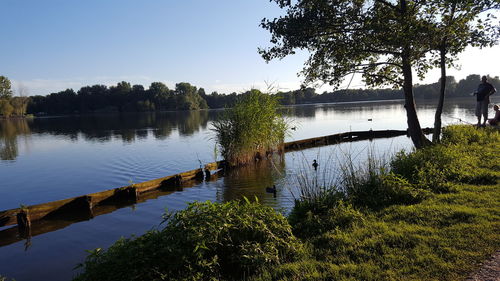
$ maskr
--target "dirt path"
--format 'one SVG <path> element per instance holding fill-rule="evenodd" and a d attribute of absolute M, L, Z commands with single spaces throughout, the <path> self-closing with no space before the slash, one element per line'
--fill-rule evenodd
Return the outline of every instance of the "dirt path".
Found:
<path fill-rule="evenodd" d="M 468 278 L 467 277 L 466 281 L 500 281 L 500 250 L 499 250 L 489 259 L 482 264 L 478 271 L 473 274 Z"/>

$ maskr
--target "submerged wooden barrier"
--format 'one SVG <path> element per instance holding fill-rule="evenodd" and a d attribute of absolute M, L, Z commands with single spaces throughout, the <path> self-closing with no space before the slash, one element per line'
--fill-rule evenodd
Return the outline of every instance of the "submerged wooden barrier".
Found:
<path fill-rule="evenodd" d="M 389 138 L 399 136 L 408 135 L 407 130 L 371 130 L 367 131 L 358 131 L 341 133 L 319 137 L 284 143 L 285 151 L 289 151 L 305 149 L 307 148 L 321 146 L 335 144 L 346 142 L 350 142 L 375 139 L 382 138 Z M 424 134 L 428 134 L 432 133 L 433 129 L 431 128 L 424 128 L 422 130 Z"/>
<path fill-rule="evenodd" d="M 19 229 L 29 229 L 32 222 L 42 219 L 57 216 L 63 213 L 75 212 L 76 213 L 87 212 L 92 218 L 94 208 L 99 205 L 110 204 L 120 201 L 138 202 L 142 194 L 156 190 L 173 191 L 182 186 L 184 182 L 194 180 L 203 181 L 210 173 L 210 171 L 220 169 L 225 166 L 225 160 L 206 164 L 205 167 L 165 177 L 131 185 L 71 198 L 29 206 L 23 206 L 19 208 L 2 211 L 0 211 L 0 227 L 17 224 Z"/>
<path fill-rule="evenodd" d="M 31 222 L 30 227 L 24 231 L 17 226 L 12 226 L 6 229 L 0 230 L 0 247 L 6 246 L 39 235 L 65 228 L 75 223 L 86 221 L 98 216 L 108 214 L 122 208 L 145 202 L 145 201 L 174 193 L 176 191 L 194 186 L 200 182 L 195 179 L 183 182 L 180 187 L 172 188 L 171 190 L 161 189 L 155 189 L 149 192 L 141 193 L 137 201 L 126 200 L 126 201 L 103 202 L 93 206 L 91 215 L 83 210 L 71 210 L 63 212 L 59 212 L 58 210 L 52 215 L 46 216 L 42 219 Z M 214 180 L 218 178 L 218 173 L 216 173 L 211 175 L 210 180 Z"/>
<path fill-rule="evenodd" d="M 12 228 L 0 231 L 0 238 L 15 231 L 19 234 L 19 238 L 11 239 L 8 244 L 13 243 L 24 237 L 41 234 L 61 228 L 61 224 L 51 226 L 37 221 L 48 220 L 57 221 L 64 217 L 66 221 L 62 225 L 62 228 L 76 221 L 87 220 L 99 215 L 114 211 L 120 207 L 110 208 L 105 206 L 129 205 L 142 202 L 153 194 L 176 191 L 188 182 L 199 182 L 205 180 L 215 179 L 216 175 L 212 175 L 210 171 L 225 169 L 228 165 L 224 160 L 207 164 L 202 168 L 148 181 L 76 197 L 45 203 L 0 211 L 0 227 L 17 224 L 17 231 Z M 363 131 L 342 133 L 284 143 L 285 152 L 313 147 L 340 143 L 391 137 L 407 135 L 407 131 L 389 130 L 371 131 Z M 426 128 L 422 130 L 426 134 L 432 133 L 432 128 Z M 37 226 L 35 231 L 30 231 L 33 225 Z M 1 247 L 7 243 L 0 243 Z"/>

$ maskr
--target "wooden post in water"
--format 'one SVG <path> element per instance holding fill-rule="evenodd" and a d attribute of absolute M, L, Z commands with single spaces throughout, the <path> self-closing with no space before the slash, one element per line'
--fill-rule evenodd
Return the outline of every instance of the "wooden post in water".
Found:
<path fill-rule="evenodd" d="M 160 187 L 164 190 L 172 191 L 173 190 L 179 190 L 178 187 L 180 187 L 182 184 L 182 176 L 178 174 L 172 177 L 162 181 Z"/>
<path fill-rule="evenodd" d="M 196 180 L 203 181 L 204 179 L 204 174 L 203 169 L 200 168 L 198 172 L 196 173 L 195 178 Z"/>
<path fill-rule="evenodd" d="M 90 218 L 93 218 L 93 208 L 92 197 L 87 195 L 82 196 L 78 197 L 74 200 L 76 206 L 78 206 L 83 212 L 83 210 L 87 212 L 88 213 Z"/>
<path fill-rule="evenodd" d="M 124 192 L 124 196 L 128 199 L 132 201 L 137 202 L 139 198 L 139 194 L 136 188 L 132 186 L 125 188 Z"/>
<path fill-rule="evenodd" d="M 30 232 L 31 228 L 31 222 L 28 209 L 22 208 L 19 213 L 16 214 L 18 227 L 19 233 L 21 237 L 29 237 Z"/>

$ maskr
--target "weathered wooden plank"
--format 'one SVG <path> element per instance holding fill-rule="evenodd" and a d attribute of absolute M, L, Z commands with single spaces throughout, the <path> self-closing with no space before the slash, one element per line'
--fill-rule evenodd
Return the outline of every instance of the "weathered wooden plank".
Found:
<path fill-rule="evenodd" d="M 357 131 L 351 132 L 341 133 L 325 136 L 306 139 L 290 142 L 285 143 L 284 146 L 286 151 L 298 150 L 312 147 L 321 146 L 339 143 L 374 139 L 379 138 L 387 138 L 405 135 L 407 135 L 407 130 L 370 130 L 368 131 Z M 426 128 L 422 130 L 426 135 L 432 133 L 432 128 Z"/>

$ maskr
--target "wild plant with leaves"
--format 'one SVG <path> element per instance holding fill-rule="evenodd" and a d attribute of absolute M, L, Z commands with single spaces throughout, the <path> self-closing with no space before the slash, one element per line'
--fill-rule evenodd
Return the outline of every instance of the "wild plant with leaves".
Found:
<path fill-rule="evenodd" d="M 288 129 L 287 123 L 281 114 L 277 110 L 279 105 L 278 99 L 274 96 L 263 93 L 258 90 L 251 90 L 240 97 L 233 108 L 226 109 L 221 118 L 213 123 L 216 140 L 220 148 L 222 156 L 232 165 L 236 165 L 247 164 L 275 152 L 282 152 L 283 148 L 284 138 Z"/>
<path fill-rule="evenodd" d="M 305 250 L 301 242 L 293 236 L 291 227 L 284 216 L 273 209 L 244 198 L 243 200 L 224 203 L 200 202 L 190 203 L 185 210 L 165 214 L 163 223 L 166 227 L 161 230 L 152 230 L 141 236 L 119 240 L 107 250 L 98 249 L 91 251 L 81 267 L 85 270 L 74 279 L 75 281 L 98 280 L 104 281 L 123 280 L 139 281 L 144 280 L 244 280 L 265 266 L 273 266 L 299 260 L 305 256 Z"/>

